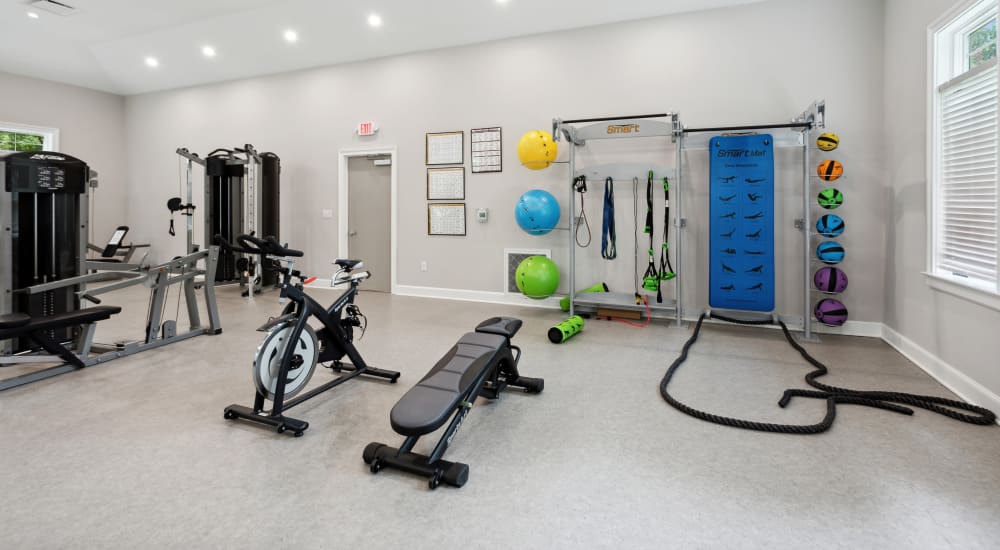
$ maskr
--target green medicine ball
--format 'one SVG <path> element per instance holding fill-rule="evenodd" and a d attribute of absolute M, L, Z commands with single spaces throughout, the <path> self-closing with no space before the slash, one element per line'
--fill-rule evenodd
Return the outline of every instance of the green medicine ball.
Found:
<path fill-rule="evenodd" d="M 817 199 L 820 206 L 829 210 L 835 209 L 842 205 L 844 198 L 842 193 L 838 189 L 830 187 L 822 190 L 818 195 Z"/>

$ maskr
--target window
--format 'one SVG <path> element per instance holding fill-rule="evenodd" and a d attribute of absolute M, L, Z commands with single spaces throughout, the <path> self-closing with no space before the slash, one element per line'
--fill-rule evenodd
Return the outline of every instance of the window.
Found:
<path fill-rule="evenodd" d="M 1000 140 L 998 134 L 997 5 L 997 0 L 981 0 L 965 4 L 930 29 L 932 38 L 931 127 L 929 226 L 930 235 L 929 274 L 940 279 L 993 294 L 1000 294 L 998 283 L 998 159 Z"/>
<path fill-rule="evenodd" d="M 43 150 L 54 151 L 58 150 L 58 130 L 53 128 L 46 128 L 10 123 L 0 122 L 0 151 L 39 151 Z"/>

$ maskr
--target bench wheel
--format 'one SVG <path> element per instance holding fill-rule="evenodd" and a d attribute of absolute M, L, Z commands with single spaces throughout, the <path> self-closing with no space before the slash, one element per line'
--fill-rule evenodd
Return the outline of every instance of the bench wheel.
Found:
<path fill-rule="evenodd" d="M 372 474 L 376 474 L 382 470 L 383 466 L 381 460 L 376 457 L 370 464 L 370 470 Z"/>
<path fill-rule="evenodd" d="M 226 410 L 224 413 L 224 418 L 227 419 L 235 419 L 236 417 L 235 413 L 231 412 L 233 411 Z"/>
<path fill-rule="evenodd" d="M 459 463 L 453 463 L 448 469 L 444 471 L 442 478 L 443 482 L 455 487 L 462 487 L 467 482 L 469 473 L 469 467 L 467 464 Z"/>
<path fill-rule="evenodd" d="M 534 394 L 541 393 L 544 388 L 544 379 L 539 378 L 537 379 L 533 379 L 525 383 L 524 390 L 527 393 Z"/>
<path fill-rule="evenodd" d="M 384 444 L 376 442 L 372 442 L 365 447 L 363 451 L 363 459 L 366 464 L 370 464 L 376 459 L 377 453 L 379 449 L 385 446 Z"/>

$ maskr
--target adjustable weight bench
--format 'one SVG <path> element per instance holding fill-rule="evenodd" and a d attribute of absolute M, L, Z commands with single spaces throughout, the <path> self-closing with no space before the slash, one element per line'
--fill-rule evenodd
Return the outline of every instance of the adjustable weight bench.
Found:
<path fill-rule="evenodd" d="M 389 467 L 428 477 L 430 489 L 434 489 L 443 482 L 456 487 L 462 487 L 467 481 L 469 468 L 466 464 L 446 461 L 441 458 L 479 395 L 489 399 L 497 399 L 502 391 L 511 386 L 522 388 L 527 393 L 540 393 L 544 387 L 544 379 L 519 376 L 517 367 L 522 351 L 509 342 L 522 325 L 521 320 L 507 317 L 494 317 L 480 323 L 473 332 L 465 334 L 419 383 L 404 394 L 391 411 L 390 420 L 393 430 L 406 438 L 398 449 L 374 441 L 364 448 L 363 457 L 373 473 Z M 452 420 L 429 456 L 411 452 L 420 437 L 435 431 L 446 423 L 450 416 Z"/>
<path fill-rule="evenodd" d="M 6 357 L 0 357 L 0 363 L 55 362 L 61 359 L 64 364 L 39 371 L 3 380 L 0 380 L 0 390 L 7 389 L 83 368 L 89 365 L 88 358 L 96 322 L 108 319 L 113 315 L 120 313 L 121 308 L 116 306 L 97 306 L 80 310 L 67 312 L 40 318 L 21 313 L 0 315 L 0 340 L 19 338 L 28 338 L 50 354 L 41 356 L 35 355 L 17 355 Z M 77 340 L 77 352 L 70 350 L 50 335 L 48 332 L 67 328 L 78 325 L 85 325 Z"/>

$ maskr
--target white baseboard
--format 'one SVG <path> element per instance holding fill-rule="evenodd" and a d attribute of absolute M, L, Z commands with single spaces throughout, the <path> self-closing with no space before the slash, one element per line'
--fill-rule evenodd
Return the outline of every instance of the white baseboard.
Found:
<path fill-rule="evenodd" d="M 852 321 L 847 321 L 842 327 L 831 327 L 815 322 L 812 326 L 813 331 L 820 334 L 839 334 L 851 336 L 855 336 L 877 338 L 883 338 L 883 327 L 882 323 L 874 322 Z"/>
<path fill-rule="evenodd" d="M 965 401 L 987 408 L 993 411 L 1000 411 L 1000 397 L 962 372 L 888 326 L 883 325 L 882 339 L 936 380 Z"/>
<path fill-rule="evenodd" d="M 427 287 L 404 285 L 398 285 L 394 294 L 405 296 L 442 299 L 488 303 L 555 309 L 559 308 L 559 297 L 551 297 L 540 300 L 531 299 L 519 294 L 509 294 L 501 292 L 497 292 Z"/>

